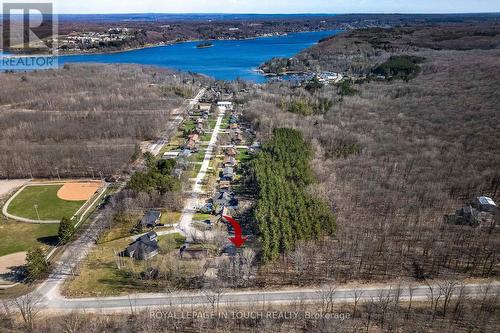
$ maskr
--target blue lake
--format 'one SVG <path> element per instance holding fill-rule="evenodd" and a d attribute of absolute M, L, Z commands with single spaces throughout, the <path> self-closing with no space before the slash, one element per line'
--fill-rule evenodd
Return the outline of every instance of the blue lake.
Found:
<path fill-rule="evenodd" d="M 116 53 L 84 55 L 72 55 L 59 57 L 59 64 L 88 62 L 99 63 L 129 63 L 151 65 L 205 74 L 220 80 L 233 80 L 239 78 L 259 82 L 265 81 L 265 77 L 256 71 L 259 65 L 274 57 L 290 57 L 304 49 L 316 44 L 320 39 L 337 34 L 342 31 L 330 31 L 295 33 L 284 36 L 269 37 L 241 40 L 213 41 L 213 48 L 197 49 L 198 42 L 188 42 Z"/>

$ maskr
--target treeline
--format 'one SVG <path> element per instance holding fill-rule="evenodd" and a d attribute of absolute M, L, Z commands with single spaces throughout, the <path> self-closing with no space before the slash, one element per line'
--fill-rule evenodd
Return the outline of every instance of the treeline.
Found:
<path fill-rule="evenodd" d="M 197 76 L 160 69 L 127 65 L 65 65 L 62 69 L 27 73 L 0 73 L 2 88 L 0 92 L 0 178 L 32 177 L 57 177 L 57 169 L 61 177 L 73 177 L 90 176 L 94 173 L 113 174 L 128 162 L 136 150 L 136 145 L 141 141 L 155 139 L 165 129 L 172 110 L 180 106 L 185 96 L 196 91 L 205 79 Z"/>
<path fill-rule="evenodd" d="M 312 151 L 310 147 L 304 140 L 300 132 L 286 128 L 274 130 L 272 139 L 266 143 L 252 165 L 254 177 L 258 187 L 259 197 L 255 211 L 255 217 L 258 223 L 262 242 L 262 254 L 264 261 L 272 261 L 278 259 L 280 254 L 293 248 L 297 240 L 315 239 L 322 234 L 332 234 L 335 230 L 335 218 L 326 204 L 308 193 L 307 188 L 315 180 L 309 165 L 312 156 Z"/>
<path fill-rule="evenodd" d="M 133 174 L 127 185 L 128 188 L 138 193 L 142 192 L 150 194 L 157 192 L 157 193 L 164 194 L 168 192 L 173 192 L 181 190 L 181 185 L 179 180 L 171 175 L 172 172 L 176 164 L 175 160 L 156 159 L 152 154 L 146 152 L 145 157 L 147 170 L 143 171 L 139 171 Z"/>
<path fill-rule="evenodd" d="M 387 61 L 375 68 L 373 72 L 378 75 L 382 75 L 388 78 L 392 78 L 399 79 L 408 80 L 415 77 L 419 73 L 421 69 L 418 65 L 419 63 L 423 62 L 426 58 L 404 55 L 399 56 L 394 56 L 390 57 Z"/>

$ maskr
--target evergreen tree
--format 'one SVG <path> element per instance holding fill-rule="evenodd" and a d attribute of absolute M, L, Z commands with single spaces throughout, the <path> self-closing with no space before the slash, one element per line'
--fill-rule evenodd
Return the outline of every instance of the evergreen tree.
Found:
<path fill-rule="evenodd" d="M 259 194 L 259 198 L 255 212 L 255 217 L 259 225 L 264 261 L 272 261 L 278 259 L 280 254 L 292 249 L 297 240 L 305 240 L 319 237 L 323 234 L 332 234 L 335 230 L 335 218 L 326 204 L 319 199 L 311 197 L 306 188 L 314 182 L 314 177 L 309 164 L 312 157 L 312 150 L 304 140 L 300 132 L 292 129 L 283 128 L 274 130 L 272 139 L 266 144 L 253 162 L 252 167 Z"/>
<path fill-rule="evenodd" d="M 42 248 L 38 247 L 34 247 L 28 251 L 26 258 L 26 269 L 27 279 L 30 281 L 35 281 L 44 277 L 47 273 L 49 269 L 49 264 L 46 259 L 45 254 Z"/>
<path fill-rule="evenodd" d="M 69 218 L 65 217 L 63 217 L 59 225 L 58 234 L 59 243 L 65 245 L 63 244 L 67 244 L 70 240 L 72 236 L 74 231 L 74 227 L 72 222 Z"/>

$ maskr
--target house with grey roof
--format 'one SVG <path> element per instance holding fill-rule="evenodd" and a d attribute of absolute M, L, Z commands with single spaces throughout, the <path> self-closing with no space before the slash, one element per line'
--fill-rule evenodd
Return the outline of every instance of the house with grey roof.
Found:
<path fill-rule="evenodd" d="M 231 167 L 227 166 L 226 168 L 225 166 L 222 172 L 222 175 L 221 180 L 233 181 L 234 179 L 234 169 Z"/>
<path fill-rule="evenodd" d="M 133 258 L 137 260 L 146 260 L 151 258 L 155 256 L 159 253 L 158 239 L 158 235 L 154 232 L 149 232 L 139 238 L 134 242 L 127 247 L 125 251 L 125 255 L 129 257 Z"/>
<path fill-rule="evenodd" d="M 233 199 L 231 194 L 227 191 L 221 191 L 216 193 L 212 200 L 213 202 L 213 204 L 223 207 L 224 206 L 229 206 L 232 200 Z"/>
<path fill-rule="evenodd" d="M 157 210 L 149 210 L 143 217 L 140 222 L 142 228 L 146 228 L 150 229 L 155 227 L 158 223 L 160 220 L 161 216 L 161 212 Z"/>
<path fill-rule="evenodd" d="M 473 204 L 479 211 L 492 213 L 496 211 L 497 207 L 496 203 L 489 197 L 483 196 L 481 196 L 476 198 L 475 202 Z"/>

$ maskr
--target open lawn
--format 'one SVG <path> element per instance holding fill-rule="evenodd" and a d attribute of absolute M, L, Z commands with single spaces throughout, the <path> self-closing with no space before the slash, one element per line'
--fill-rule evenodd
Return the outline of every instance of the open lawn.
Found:
<path fill-rule="evenodd" d="M 166 225 L 175 224 L 179 222 L 181 214 L 180 212 L 167 212 L 163 211 L 160 219 L 160 223 Z"/>
<path fill-rule="evenodd" d="M 230 125 L 229 123 L 231 116 L 229 115 L 225 115 L 223 119 L 221 125 L 221 129 L 228 129 Z"/>
<path fill-rule="evenodd" d="M 213 217 L 213 215 L 209 214 L 204 214 L 198 213 L 200 214 L 194 214 L 193 216 L 193 220 L 198 221 L 203 221 L 208 219 L 212 219 Z"/>
<path fill-rule="evenodd" d="M 236 156 L 236 160 L 241 163 L 245 163 L 253 159 L 254 156 L 250 155 L 252 154 L 249 154 L 248 150 L 244 149 L 238 149 L 238 155 Z"/>
<path fill-rule="evenodd" d="M 194 120 L 190 119 L 184 123 L 182 127 L 182 131 L 184 131 L 184 133 L 189 133 L 194 130 L 196 126 Z"/>
<path fill-rule="evenodd" d="M 210 131 L 205 133 L 200 137 L 200 141 L 210 141 L 210 140 L 212 136 L 213 131 Z"/>
<path fill-rule="evenodd" d="M 160 254 L 148 261 L 135 261 L 130 258 L 118 258 L 116 254 L 123 250 L 131 243 L 131 239 L 122 239 L 98 245 L 88 256 L 78 275 L 67 280 L 64 285 L 62 291 L 64 295 L 71 297 L 114 296 L 137 292 L 157 292 L 165 290 L 170 282 L 163 279 L 157 280 L 143 280 L 138 277 L 147 267 L 154 267 L 158 265 L 164 269 L 173 269 L 173 265 L 181 273 L 199 270 L 199 261 L 180 261 L 177 257 L 178 249 L 185 243 L 185 237 L 175 234 L 159 237 Z M 118 269 L 118 262 L 123 269 Z"/>
<path fill-rule="evenodd" d="M 194 153 L 191 157 L 192 162 L 203 162 L 206 154 L 204 150 L 199 150 L 195 155 Z"/>
<path fill-rule="evenodd" d="M 40 186 L 28 186 L 20 193 L 15 198 L 10 204 L 8 208 L 8 213 L 20 217 L 36 220 L 39 220 L 34 206 L 37 205 L 40 220 L 59 220 L 63 217 L 72 217 L 76 212 L 86 201 L 67 201 L 59 199 L 57 195 L 58 190 L 63 186 L 61 185 L 42 185 Z"/>
<path fill-rule="evenodd" d="M 162 148 L 160 152 L 160 156 L 162 156 L 165 152 L 176 151 L 181 149 L 184 142 L 185 141 L 183 132 L 181 131 L 177 131 L 176 135 L 170 139 L 169 143 Z"/>
<path fill-rule="evenodd" d="M 141 219 L 143 215 L 140 213 L 131 213 L 129 214 L 120 215 L 115 217 L 113 223 L 113 227 L 102 235 L 98 242 L 99 243 L 105 243 L 132 236 L 131 231 L 138 223 Z"/>
<path fill-rule="evenodd" d="M 138 212 L 123 215 L 115 217 L 114 223 L 112 228 L 103 234 L 103 236 L 99 239 L 98 243 L 100 244 L 114 241 L 125 238 L 129 240 L 131 236 L 134 236 L 131 232 L 141 219 L 143 216 L 143 214 Z M 163 211 L 161 218 L 159 223 L 167 225 L 174 224 L 178 223 L 180 219 L 181 213 L 177 212 L 167 212 Z M 148 230 L 142 230 L 145 232 Z"/>
<path fill-rule="evenodd" d="M 34 246 L 48 247 L 57 243 L 58 224 L 33 224 L 11 221 L 7 222 L 5 218 L 1 217 L 0 220 L 0 256 L 25 251 Z"/>

